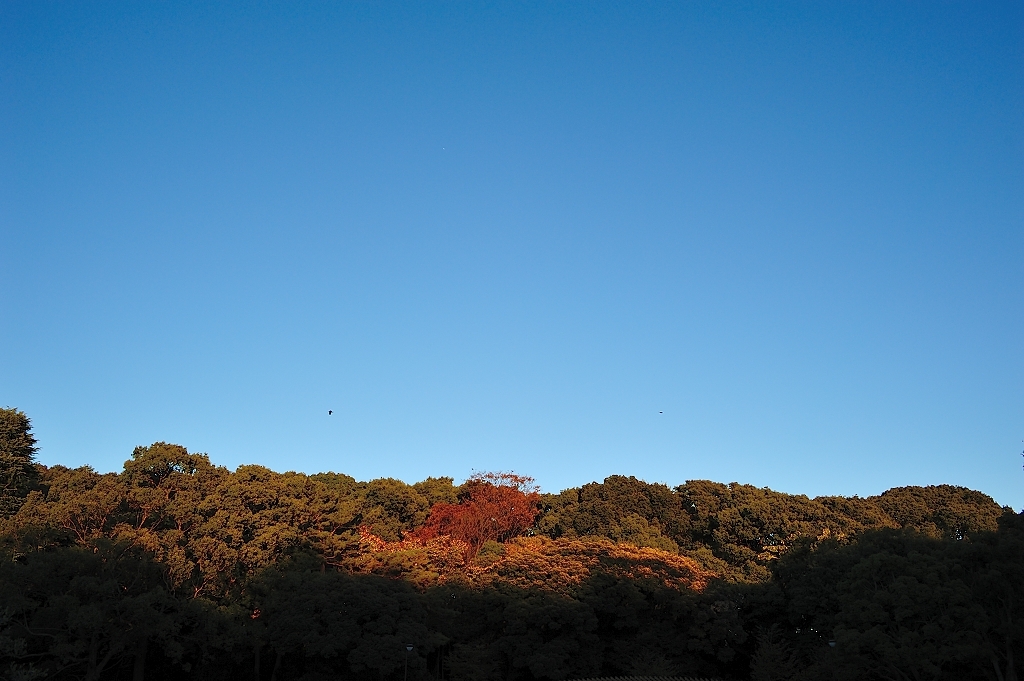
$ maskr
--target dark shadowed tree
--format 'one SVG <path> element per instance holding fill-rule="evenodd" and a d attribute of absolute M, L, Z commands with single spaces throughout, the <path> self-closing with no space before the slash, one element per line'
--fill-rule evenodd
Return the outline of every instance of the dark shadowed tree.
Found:
<path fill-rule="evenodd" d="M 179 605 L 162 586 L 159 566 L 126 545 L 99 539 L 90 546 L 31 553 L 22 561 L 0 563 L 0 600 L 15 623 L 12 634 L 27 641 L 27 651 L 48 677 L 82 679 L 89 681 L 110 678 L 113 668 L 131 665 L 135 681 L 143 681 L 145 655 L 150 643 L 156 643 L 165 660 L 179 659 L 181 651 L 177 634 Z"/>

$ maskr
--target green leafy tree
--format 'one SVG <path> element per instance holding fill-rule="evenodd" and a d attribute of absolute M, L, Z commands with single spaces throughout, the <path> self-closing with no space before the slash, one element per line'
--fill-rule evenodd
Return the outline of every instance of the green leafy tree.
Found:
<path fill-rule="evenodd" d="M 929 536 L 961 540 L 980 532 L 989 532 L 997 530 L 999 518 L 1003 515 L 1004 509 L 998 506 L 991 497 L 975 490 L 949 485 L 939 485 L 926 487 L 904 487 L 891 489 L 873 499 L 895 522 L 897 526 L 913 528 Z"/>
<path fill-rule="evenodd" d="M 44 526 L 50 528 L 49 538 L 56 544 L 67 546 L 73 545 L 84 546 L 97 539 L 113 537 L 119 524 L 123 522 L 123 513 L 127 490 L 117 475 L 112 473 L 100 474 L 87 465 L 73 470 L 60 466 L 54 466 L 45 472 L 41 479 L 46 492 L 37 499 L 34 495 L 27 501 L 16 520 L 27 526 Z"/>
<path fill-rule="evenodd" d="M 32 433 L 30 419 L 20 410 L 4 407 L 0 412 L 0 517 L 8 517 L 17 512 L 28 494 L 38 482 L 38 474 L 35 464 L 36 440 Z"/>
<path fill-rule="evenodd" d="M 119 481 L 125 489 L 125 510 L 114 533 L 119 539 L 144 548 L 165 567 L 169 589 L 181 589 L 194 598 L 203 587 L 203 576 L 198 569 L 197 556 L 191 541 L 208 518 L 200 510 L 227 476 L 227 470 L 213 466 L 205 454 L 193 454 L 178 445 L 159 442 L 147 447 L 136 447 L 130 460 L 126 461 Z"/>
<path fill-rule="evenodd" d="M 428 478 L 413 485 L 413 488 L 423 496 L 428 502 L 430 506 L 440 503 L 454 504 L 458 502 L 459 489 L 453 485 L 453 478 L 449 477 L 428 477 Z"/>
<path fill-rule="evenodd" d="M 363 497 L 359 505 L 362 524 L 370 528 L 373 533 L 388 541 L 395 541 L 401 539 L 404 533 L 415 529 L 422 525 L 428 514 L 430 507 L 429 499 L 415 487 L 396 479 L 387 478 L 373 480 L 365 485 Z M 430 486 L 423 490 L 429 492 Z"/>
<path fill-rule="evenodd" d="M 614 540 L 673 551 L 678 550 L 678 543 L 689 541 L 690 518 L 682 504 L 682 499 L 665 485 L 647 483 L 634 477 L 610 476 L 601 483 L 590 483 L 577 490 L 567 490 L 558 495 L 544 495 L 544 515 L 537 521 L 540 531 L 554 538 L 561 537 L 602 536 Z"/>

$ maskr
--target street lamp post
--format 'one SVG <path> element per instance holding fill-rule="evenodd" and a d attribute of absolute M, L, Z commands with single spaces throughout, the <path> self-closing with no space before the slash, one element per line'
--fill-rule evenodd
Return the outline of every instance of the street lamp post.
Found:
<path fill-rule="evenodd" d="M 408 644 L 405 646 L 406 650 L 405 662 L 404 677 L 405 681 L 408 681 L 408 664 L 409 654 L 414 648 L 413 644 Z"/>

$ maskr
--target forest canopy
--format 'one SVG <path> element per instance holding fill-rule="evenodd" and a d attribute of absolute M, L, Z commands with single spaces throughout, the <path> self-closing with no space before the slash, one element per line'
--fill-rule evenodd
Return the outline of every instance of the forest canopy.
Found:
<path fill-rule="evenodd" d="M 1024 520 L 983 493 L 957 486 L 901 487 L 873 497 L 805 497 L 739 484 L 693 480 L 674 487 L 621 476 L 546 495 L 526 476 L 505 472 L 478 474 L 459 485 L 445 476 L 410 484 L 394 479 L 359 481 L 342 473 L 280 473 L 252 464 L 229 470 L 179 445 L 161 442 L 135 448 L 120 474 L 37 464 L 30 420 L 16 409 L 0 410 L 0 659 L 4 674 L 11 679 L 395 679 L 565 679 L 631 675 L 753 679 L 1015 679 L 1024 633 Z"/>

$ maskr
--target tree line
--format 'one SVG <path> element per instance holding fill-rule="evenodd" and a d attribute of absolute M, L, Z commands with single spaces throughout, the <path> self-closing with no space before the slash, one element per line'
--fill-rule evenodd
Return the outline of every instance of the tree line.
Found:
<path fill-rule="evenodd" d="M 159 443 L 135 449 L 119 474 L 37 464 L 29 417 L 14 409 L 0 410 L 0 672 L 10 679 L 251 679 L 255 681 L 366 679 L 540 680 L 627 676 L 687 676 L 760 681 L 818 679 L 1017 679 L 1015 668 L 1024 648 L 1024 518 L 979 492 L 955 486 L 902 487 L 868 498 L 794 496 L 747 485 L 692 481 L 673 487 L 617 475 L 556 494 L 541 494 L 528 477 L 507 473 L 479 474 L 459 486 L 446 476 L 409 484 L 389 478 L 362 482 L 341 473 L 278 473 L 254 464 L 231 471 L 179 445 Z"/>

